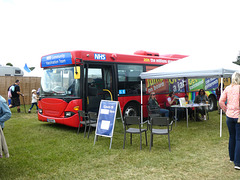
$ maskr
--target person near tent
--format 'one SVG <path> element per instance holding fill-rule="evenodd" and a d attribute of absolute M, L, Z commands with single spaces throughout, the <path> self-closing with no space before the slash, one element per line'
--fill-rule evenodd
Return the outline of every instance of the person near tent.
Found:
<path fill-rule="evenodd" d="M 161 108 L 160 107 L 155 96 L 156 95 L 155 92 L 151 92 L 148 99 L 148 104 L 149 108 L 152 113 L 160 114 L 164 114 L 164 117 L 169 117 L 169 110 Z"/>
<path fill-rule="evenodd" d="M 240 73 L 236 72 L 232 74 L 232 83 L 228 86 L 226 87 L 221 96 L 219 102 L 220 106 L 222 109 L 226 114 L 226 122 L 228 127 L 229 135 L 229 142 L 228 147 L 230 159 L 230 162 L 234 162 L 235 166 L 234 168 L 237 170 L 240 170 L 240 123 L 238 123 L 238 120 L 240 112 L 239 104 L 240 100 Z M 224 103 L 228 102 L 227 103 L 227 104 Z"/>
<path fill-rule="evenodd" d="M 18 80 L 16 80 L 14 85 L 13 85 L 14 87 L 12 91 L 11 104 L 10 103 L 9 108 L 11 108 L 17 106 L 17 112 L 20 113 L 20 100 L 19 95 L 23 96 L 25 95 L 20 92 L 20 86 L 19 88 L 20 81 Z"/>
<path fill-rule="evenodd" d="M 170 92 L 169 95 L 166 100 L 165 105 L 167 109 L 172 113 L 170 114 L 174 114 L 175 110 L 175 108 L 170 106 L 175 105 L 176 105 L 178 100 L 178 97 L 176 97 L 174 92 Z M 179 120 L 181 116 L 183 113 L 183 109 L 179 108 L 177 108 L 177 117 L 173 117 L 177 120 Z"/>
<path fill-rule="evenodd" d="M 221 83 L 219 83 L 219 85 L 217 89 L 216 90 L 217 99 L 218 103 L 218 113 L 220 113 L 220 108 L 219 101 L 221 94 Z M 224 84 L 223 82 L 223 87 L 222 91 L 224 91 Z"/>
<path fill-rule="evenodd" d="M 196 97 L 194 101 L 194 103 L 200 104 L 203 103 L 201 104 L 206 104 L 208 101 L 208 97 L 206 95 L 204 90 L 202 89 L 200 89 L 197 96 Z M 197 107 L 197 115 L 196 119 L 199 121 L 200 120 L 206 120 L 206 116 L 207 108 L 209 107 L 205 106 L 199 106 L 201 107 Z M 201 114 L 201 118 L 200 119 L 198 114 Z"/>

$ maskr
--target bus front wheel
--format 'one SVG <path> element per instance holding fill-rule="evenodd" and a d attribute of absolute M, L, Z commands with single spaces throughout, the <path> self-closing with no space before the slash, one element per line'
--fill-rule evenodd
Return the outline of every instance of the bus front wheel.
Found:
<path fill-rule="evenodd" d="M 124 114 L 123 112 L 124 117 L 127 116 L 139 116 L 140 115 L 139 108 L 141 106 L 136 103 L 129 103 L 129 105 L 128 103 L 124 109 Z"/>

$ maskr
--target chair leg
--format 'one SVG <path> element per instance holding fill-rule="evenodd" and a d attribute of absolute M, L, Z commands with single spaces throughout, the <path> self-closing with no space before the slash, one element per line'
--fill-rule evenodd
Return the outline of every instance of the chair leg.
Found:
<path fill-rule="evenodd" d="M 151 146 L 153 146 L 153 134 L 151 134 Z"/>
<path fill-rule="evenodd" d="M 146 147 L 148 145 L 147 142 L 147 132 L 145 130 L 145 135 L 146 143 Z"/>
<path fill-rule="evenodd" d="M 126 137 L 126 133 L 124 131 L 124 139 L 123 146 L 123 150 L 125 147 L 125 143 Z"/>
<path fill-rule="evenodd" d="M 80 125 L 80 121 L 79 120 L 79 125 L 78 129 L 77 134 L 79 134 L 81 123 Z"/>
<path fill-rule="evenodd" d="M 132 133 L 130 133 L 130 143 L 132 146 Z"/>

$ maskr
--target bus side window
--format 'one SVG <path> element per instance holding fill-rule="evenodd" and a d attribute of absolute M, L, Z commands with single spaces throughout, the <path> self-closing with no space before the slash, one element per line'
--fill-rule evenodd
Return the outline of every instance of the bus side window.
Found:
<path fill-rule="evenodd" d="M 135 95 L 140 94 L 141 90 L 140 89 L 140 75 L 142 71 L 143 73 L 143 65 L 118 65 L 118 90 L 124 90 L 125 94 L 130 95 Z"/>

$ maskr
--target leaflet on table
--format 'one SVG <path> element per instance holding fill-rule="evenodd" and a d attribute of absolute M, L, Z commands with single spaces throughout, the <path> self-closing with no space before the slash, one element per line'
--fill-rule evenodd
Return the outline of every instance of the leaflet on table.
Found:
<path fill-rule="evenodd" d="M 196 107 L 204 105 L 203 103 L 198 104 L 196 103 L 192 103 L 194 104 L 190 104 L 190 106 Z"/>

